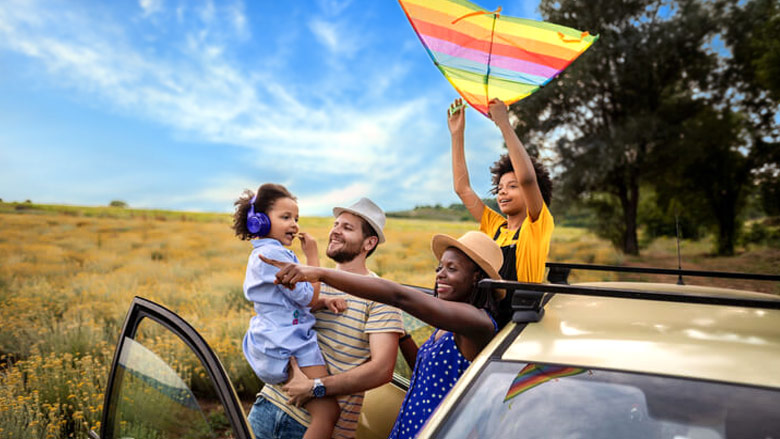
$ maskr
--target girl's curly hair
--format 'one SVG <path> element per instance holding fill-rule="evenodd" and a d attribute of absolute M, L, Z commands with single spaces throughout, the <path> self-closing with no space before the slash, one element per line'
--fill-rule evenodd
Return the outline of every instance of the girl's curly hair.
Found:
<path fill-rule="evenodd" d="M 534 157 L 530 157 L 535 173 L 537 182 L 544 201 L 548 208 L 550 207 L 552 192 L 552 181 L 546 168 L 538 161 Z M 493 165 L 490 169 L 492 176 L 492 181 L 493 187 L 491 191 L 494 195 L 498 193 L 498 185 L 501 178 L 506 173 L 514 171 L 510 158 L 508 154 L 503 154 Z"/>
<path fill-rule="evenodd" d="M 258 189 L 254 205 L 254 209 L 257 214 L 261 212 L 267 214 L 277 200 L 281 198 L 289 198 L 293 200 L 297 200 L 284 186 L 277 184 L 268 183 L 261 185 Z M 239 198 L 234 203 L 235 209 L 232 227 L 236 235 L 243 240 L 248 240 L 258 236 L 250 232 L 247 227 L 247 217 L 252 199 L 255 195 L 251 190 L 245 190 Z"/>

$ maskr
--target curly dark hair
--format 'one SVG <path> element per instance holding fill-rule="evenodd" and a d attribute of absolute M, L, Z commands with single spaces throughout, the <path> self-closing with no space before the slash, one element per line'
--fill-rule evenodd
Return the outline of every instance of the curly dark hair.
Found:
<path fill-rule="evenodd" d="M 534 157 L 530 157 L 536 177 L 537 182 L 544 201 L 548 208 L 550 208 L 552 192 L 552 181 L 546 168 L 538 161 Z M 490 169 L 492 176 L 492 181 L 493 187 L 491 191 L 494 195 L 498 193 L 498 185 L 501 178 L 506 173 L 514 171 L 510 158 L 508 154 L 503 154 L 493 165 Z"/>
<path fill-rule="evenodd" d="M 297 200 L 284 186 L 277 184 L 267 183 L 260 186 L 257 191 L 257 196 L 255 200 L 254 207 L 256 214 L 261 212 L 267 214 L 277 200 L 281 198 L 289 198 L 293 200 Z M 243 240 L 248 240 L 258 236 L 250 232 L 247 228 L 247 215 L 249 211 L 251 201 L 255 194 L 249 190 L 245 190 L 239 198 L 234 203 L 235 209 L 232 227 L 236 235 Z"/>

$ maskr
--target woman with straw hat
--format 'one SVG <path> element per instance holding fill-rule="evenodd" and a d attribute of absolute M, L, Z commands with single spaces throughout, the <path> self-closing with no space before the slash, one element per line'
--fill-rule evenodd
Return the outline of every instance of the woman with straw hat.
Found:
<path fill-rule="evenodd" d="M 390 438 L 397 439 L 414 437 L 430 415 L 471 362 L 493 337 L 498 328 L 494 319 L 497 302 L 504 298 L 504 291 L 488 292 L 477 288 L 478 281 L 485 278 L 500 279 L 498 272 L 503 262 L 503 255 L 497 244 L 482 232 L 471 231 L 456 239 L 439 233 L 432 238 L 432 251 L 439 261 L 435 279 L 434 296 L 422 294 L 416 289 L 376 277 L 360 276 L 341 271 L 265 259 L 264 261 L 277 267 L 276 282 L 290 288 L 299 282 L 322 282 L 353 295 L 388 304 L 401 309 L 436 328 L 430 338 L 419 348 L 410 385 Z"/>

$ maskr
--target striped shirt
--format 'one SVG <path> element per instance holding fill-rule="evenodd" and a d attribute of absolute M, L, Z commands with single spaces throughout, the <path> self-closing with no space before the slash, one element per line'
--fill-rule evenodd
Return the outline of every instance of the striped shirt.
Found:
<path fill-rule="evenodd" d="M 326 309 L 315 312 L 317 322 L 314 327 L 318 334 L 318 341 L 331 375 L 341 373 L 366 362 L 370 357 L 369 334 L 387 332 L 404 333 L 401 312 L 392 306 L 359 298 L 337 290 L 322 283 L 321 297 L 342 297 L 346 300 L 348 309 L 339 315 Z M 342 412 L 333 432 L 333 438 L 344 439 L 354 438 L 356 431 L 363 400 L 363 392 L 337 397 Z M 260 394 L 303 425 L 308 426 L 311 418 L 307 411 L 287 404 L 288 397 L 281 389 L 281 385 L 265 385 Z"/>

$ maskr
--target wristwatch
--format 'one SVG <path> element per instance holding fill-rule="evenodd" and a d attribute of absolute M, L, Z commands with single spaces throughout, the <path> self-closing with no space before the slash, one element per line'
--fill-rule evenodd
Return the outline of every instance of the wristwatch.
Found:
<path fill-rule="evenodd" d="M 316 378 L 313 380 L 312 393 L 315 398 L 323 398 L 326 394 L 326 389 L 322 382 L 320 378 Z"/>

